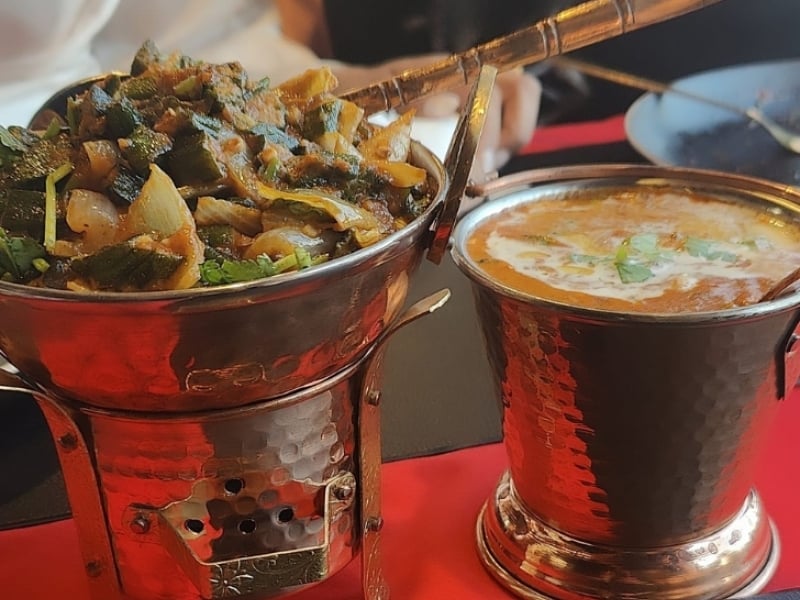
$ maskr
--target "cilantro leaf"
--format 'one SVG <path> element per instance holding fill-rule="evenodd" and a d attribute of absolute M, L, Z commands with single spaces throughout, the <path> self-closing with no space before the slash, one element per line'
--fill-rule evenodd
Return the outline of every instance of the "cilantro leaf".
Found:
<path fill-rule="evenodd" d="M 689 236 L 684 243 L 684 249 L 692 256 L 709 260 L 721 260 L 727 262 L 734 262 L 738 259 L 737 255 L 731 252 L 720 250 L 714 248 L 714 242 Z"/>
<path fill-rule="evenodd" d="M 570 262 L 577 264 L 581 264 L 590 266 L 594 266 L 608 259 L 604 258 L 605 257 L 582 254 L 575 253 L 570 256 Z"/>
<path fill-rule="evenodd" d="M 613 261 L 621 281 L 625 283 L 639 283 L 645 281 L 655 276 L 650 267 L 660 263 L 669 258 L 669 253 L 662 250 L 658 244 L 659 239 L 656 233 L 644 233 L 634 235 L 622 241 L 615 254 Z"/>
<path fill-rule="evenodd" d="M 636 234 L 629 239 L 629 246 L 638 252 L 645 255 L 658 255 L 660 251 L 658 247 L 658 236 L 653 233 Z"/>
<path fill-rule="evenodd" d="M 34 239 L 26 236 L 9 236 L 4 229 L 0 227 L 0 269 L 9 275 L 13 281 L 27 281 L 40 274 L 34 265 L 35 259 L 43 259 L 46 255 L 44 247 Z"/>
<path fill-rule="evenodd" d="M 631 283 L 640 283 L 645 281 L 654 276 L 653 272 L 647 267 L 643 265 L 626 261 L 617 261 L 615 265 L 621 281 L 626 284 Z"/>
<path fill-rule="evenodd" d="M 220 262 L 213 260 L 207 260 L 200 265 L 201 282 L 210 285 L 217 285 L 243 282 L 271 276 L 276 274 L 274 263 L 265 255 L 254 260 L 232 260 L 226 259 Z"/>
<path fill-rule="evenodd" d="M 304 248 L 296 247 L 293 253 L 274 261 L 268 255 L 261 255 L 254 259 L 245 259 L 239 260 L 225 259 L 221 260 L 208 259 L 200 265 L 201 282 L 207 285 L 218 285 L 243 282 L 272 276 L 292 270 L 301 270 L 321 263 L 327 260 L 327 255 L 322 255 L 312 258 Z"/>

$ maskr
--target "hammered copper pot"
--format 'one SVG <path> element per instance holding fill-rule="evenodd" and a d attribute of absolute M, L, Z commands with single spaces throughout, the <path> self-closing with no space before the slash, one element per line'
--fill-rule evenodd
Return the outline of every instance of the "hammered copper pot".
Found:
<path fill-rule="evenodd" d="M 453 252 L 457 264 L 471 280 L 503 414 L 503 434 L 510 466 L 483 510 L 477 526 L 481 558 L 494 577 L 523 598 L 575 600 L 593 598 L 638 599 L 720 598 L 754 592 L 764 585 L 776 567 L 779 543 L 753 484 L 756 459 L 781 404 L 799 374 L 795 345 L 800 317 L 800 293 L 740 308 L 693 314 L 630 314 L 581 308 L 521 294 L 491 279 L 470 259 L 465 243 L 476 226 L 502 209 L 543 198 L 560 198 L 583 190 L 672 188 L 710 193 L 800 221 L 800 192 L 784 186 L 727 174 L 655 167 L 601 165 L 534 171 L 495 182 L 483 190 L 491 200 L 463 219 L 456 231 Z"/>
<path fill-rule="evenodd" d="M 32 392 L 47 419 L 59 456 L 93 600 L 214 600 L 228 597 L 271 598 L 300 590 L 328 579 L 360 554 L 365 597 L 374 600 L 387 597 L 380 566 L 380 376 L 384 344 L 395 329 L 440 307 L 450 295 L 446 289 L 405 308 L 409 280 L 429 247 L 449 180 L 440 161 L 421 145 L 413 143 L 412 161 L 428 172 L 435 198 L 423 216 L 379 243 L 315 268 L 249 283 L 194 290 L 146 293 L 77 293 L 0 283 L 0 351 L 20 373 L 0 373 L 2 389 Z"/>
<path fill-rule="evenodd" d="M 425 214 L 400 231 L 370 247 L 315 268 L 274 278 L 210 288 L 166 292 L 77 294 L 67 291 L 40 289 L 0 282 L 0 350 L 28 381 L 51 394 L 76 399 L 96 407 L 155 412 L 177 412 L 233 407 L 279 396 L 329 377 L 357 359 L 398 315 L 405 303 L 410 275 L 417 268 L 430 241 L 431 225 L 441 205 L 448 181 L 440 161 L 418 143 L 413 145 L 412 160 L 429 172 L 436 196 Z"/>

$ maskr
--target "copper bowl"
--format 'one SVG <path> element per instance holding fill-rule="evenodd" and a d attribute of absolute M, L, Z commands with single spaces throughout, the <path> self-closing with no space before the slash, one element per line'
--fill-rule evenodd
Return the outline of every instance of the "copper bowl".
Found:
<path fill-rule="evenodd" d="M 244 283 L 208 288 L 164 292 L 128 293 L 79 293 L 0 283 L 0 351 L 31 386 L 48 394 L 96 407 L 135 411 L 181 412 L 233 407 L 277 397 L 325 379 L 362 355 L 400 312 L 406 298 L 409 281 L 432 238 L 432 226 L 447 190 L 448 178 L 440 161 L 424 146 L 414 142 L 411 161 L 428 172 L 434 186 L 434 198 L 426 212 L 409 225 L 368 248 L 305 271 Z"/>

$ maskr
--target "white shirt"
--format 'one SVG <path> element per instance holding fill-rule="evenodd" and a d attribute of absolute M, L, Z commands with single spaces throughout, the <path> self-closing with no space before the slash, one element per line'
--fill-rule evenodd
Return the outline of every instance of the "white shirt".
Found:
<path fill-rule="evenodd" d="M 281 35 L 277 13 L 270 0 L 70 0 L 0 0 L 0 125 L 24 125 L 39 105 L 60 88 L 72 82 L 109 70 L 128 70 L 135 52 L 146 39 L 152 39 L 163 52 L 179 51 L 194 58 L 215 62 L 240 61 L 254 78 L 269 76 L 275 83 L 321 62 L 308 48 L 290 41 Z"/>

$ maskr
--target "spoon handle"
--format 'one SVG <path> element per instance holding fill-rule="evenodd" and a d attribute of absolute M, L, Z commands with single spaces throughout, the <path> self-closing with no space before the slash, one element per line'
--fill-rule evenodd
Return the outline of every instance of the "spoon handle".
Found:
<path fill-rule="evenodd" d="M 577 71 L 624 86 L 660 94 L 671 93 L 713 106 L 751 118 L 746 109 L 732 104 L 669 85 L 665 83 L 590 63 L 571 57 L 560 57 L 555 60 L 557 64 L 566 68 L 571 68 Z"/>
<path fill-rule="evenodd" d="M 409 70 L 388 79 L 341 95 L 361 106 L 369 113 L 392 109 L 433 94 L 451 90 L 474 81 L 483 65 L 491 65 L 503 72 L 561 54 L 714 4 L 720 0 L 672 0 L 668 2 L 661 0 L 588 0 L 508 35 L 500 37 L 422 68 Z"/>
<path fill-rule="evenodd" d="M 773 300 L 777 298 L 787 291 L 800 280 L 800 267 L 799 267 L 790 273 L 777 282 L 760 298 L 759 302 L 765 302 Z"/>

